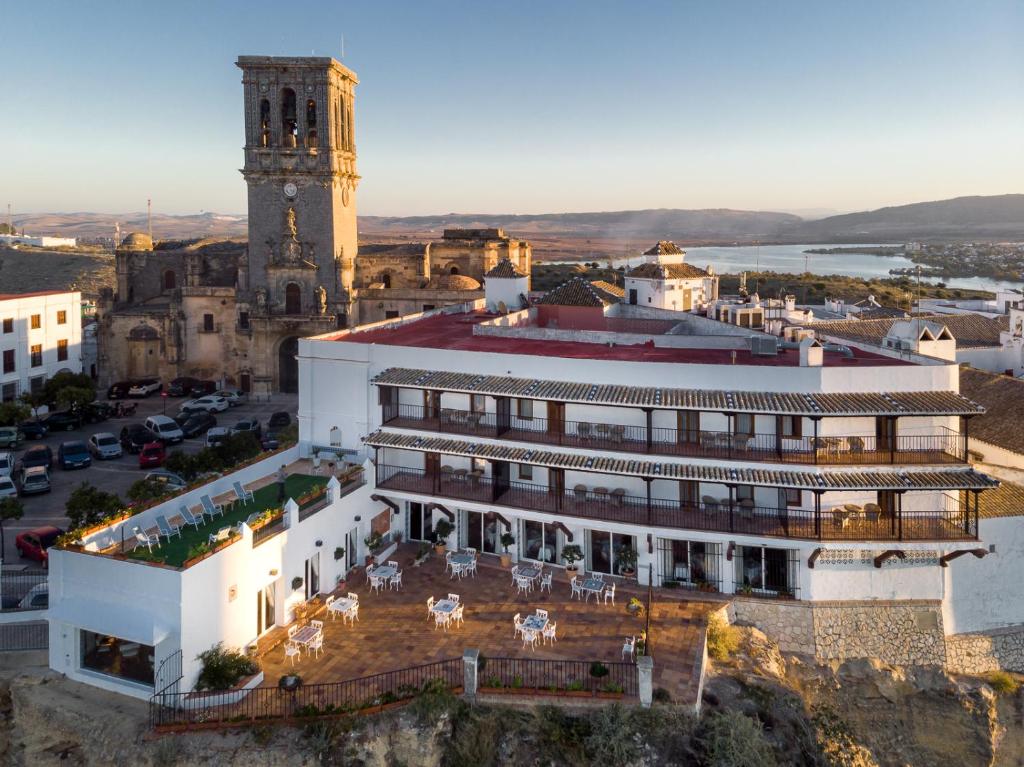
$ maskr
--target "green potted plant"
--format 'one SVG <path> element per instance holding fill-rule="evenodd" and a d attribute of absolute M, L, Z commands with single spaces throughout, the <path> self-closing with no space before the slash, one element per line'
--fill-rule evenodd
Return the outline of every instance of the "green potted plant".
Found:
<path fill-rule="evenodd" d="M 447 519 L 443 518 L 436 523 L 434 528 L 435 544 L 435 549 L 438 555 L 443 555 L 445 551 L 447 542 L 447 538 L 451 535 L 454 530 L 454 526 Z"/>
<path fill-rule="evenodd" d="M 339 561 L 344 558 L 345 554 L 345 547 L 341 546 L 337 546 L 334 551 L 334 560 Z"/>
<path fill-rule="evenodd" d="M 635 549 L 627 546 L 619 551 L 618 556 L 618 565 L 621 574 L 626 577 L 632 577 L 636 574 L 637 554 Z"/>
<path fill-rule="evenodd" d="M 576 563 L 584 559 L 583 551 L 580 546 L 575 544 L 570 544 L 562 548 L 562 557 L 566 564 L 566 573 L 571 578 L 576 576 L 579 569 Z"/>
<path fill-rule="evenodd" d="M 515 537 L 509 532 L 504 532 L 500 538 L 500 542 L 503 548 L 503 552 L 500 556 L 501 566 L 507 568 L 511 566 L 511 556 L 508 549 L 515 543 Z"/>
<path fill-rule="evenodd" d="M 626 607 L 628 613 L 633 616 L 638 618 L 643 616 L 645 608 L 640 599 L 636 597 L 631 597 Z"/>

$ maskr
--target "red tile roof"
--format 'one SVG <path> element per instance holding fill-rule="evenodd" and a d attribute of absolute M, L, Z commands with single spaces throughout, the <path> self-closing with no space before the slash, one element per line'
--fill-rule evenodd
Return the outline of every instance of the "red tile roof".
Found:
<path fill-rule="evenodd" d="M 643 279 L 683 279 L 700 278 L 709 276 L 707 271 L 686 263 L 670 263 L 666 264 L 653 262 L 648 262 L 637 266 L 630 270 L 626 276 Z"/>
<path fill-rule="evenodd" d="M 506 278 L 510 279 L 527 277 L 527 275 L 522 272 L 507 258 L 502 258 L 492 269 L 485 273 L 484 278 Z"/>
<path fill-rule="evenodd" d="M 620 296 L 605 291 L 581 277 L 574 277 L 545 294 L 537 303 L 547 305 L 591 307 L 602 307 L 618 302 Z"/>

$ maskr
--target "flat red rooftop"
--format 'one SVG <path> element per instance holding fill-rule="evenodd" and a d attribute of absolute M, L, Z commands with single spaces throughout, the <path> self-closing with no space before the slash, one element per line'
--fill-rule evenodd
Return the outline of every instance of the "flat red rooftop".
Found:
<path fill-rule="evenodd" d="M 659 347 L 651 345 L 617 345 L 611 348 L 604 344 L 530 339 L 501 336 L 473 336 L 473 326 L 495 316 L 481 312 L 444 314 L 404 323 L 335 335 L 329 339 L 339 342 L 440 349 L 585 359 L 671 363 L 732 364 L 732 349 L 686 349 Z M 852 359 L 835 352 L 824 352 L 824 366 L 895 366 L 913 363 L 855 349 Z M 777 356 L 755 356 L 745 350 L 736 351 L 736 364 L 767 366 L 799 366 L 799 350 L 780 350 Z"/>

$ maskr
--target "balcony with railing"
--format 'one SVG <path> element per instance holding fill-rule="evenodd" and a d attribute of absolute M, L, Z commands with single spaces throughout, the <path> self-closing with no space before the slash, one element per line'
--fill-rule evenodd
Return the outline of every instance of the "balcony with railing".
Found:
<path fill-rule="evenodd" d="M 713 459 L 818 465 L 939 464 L 964 463 L 966 459 L 966 439 L 963 435 L 944 427 L 935 427 L 932 434 L 897 434 L 890 437 L 867 434 L 841 436 L 833 435 L 788 436 L 774 433 L 745 434 L 733 432 L 602 423 L 589 421 L 553 420 L 541 417 L 525 418 L 514 415 L 443 408 L 430 410 L 421 405 L 388 403 L 383 406 L 383 426 L 586 449 Z"/>
<path fill-rule="evenodd" d="M 551 515 L 664 528 L 823 541 L 888 541 L 977 540 L 977 503 L 971 504 L 969 496 L 961 498 L 940 493 L 934 510 L 903 509 L 902 494 L 895 494 L 889 509 L 873 503 L 858 507 L 848 505 L 832 508 L 821 494 L 815 494 L 816 508 L 754 506 L 751 501 L 731 498 L 718 501 L 705 496 L 701 502 L 667 498 L 640 497 L 601 488 L 578 487 L 561 491 L 540 485 L 473 474 L 395 466 L 381 463 L 377 465 L 377 488 L 547 513 Z"/>

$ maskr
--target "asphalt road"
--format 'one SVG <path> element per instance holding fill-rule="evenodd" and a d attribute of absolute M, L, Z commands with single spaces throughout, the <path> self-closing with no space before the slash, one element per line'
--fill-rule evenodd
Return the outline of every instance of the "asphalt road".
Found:
<path fill-rule="evenodd" d="M 116 493 L 126 500 L 127 488 L 151 470 L 138 468 L 138 455 L 126 453 L 121 459 L 94 461 L 89 468 L 65 471 L 56 465 L 50 471 L 52 491 L 47 494 L 21 497 L 26 512 L 22 519 L 4 524 L 5 543 L 2 562 L 12 565 L 19 563 L 29 564 L 30 560 L 19 560 L 14 544 L 15 536 L 20 532 L 44 525 L 53 525 L 67 530 L 68 524 L 64 509 L 70 493 L 82 482 L 87 482 L 103 490 Z M 62 441 L 77 439 L 85 440 L 94 433 L 109 432 L 118 437 L 123 426 L 133 423 L 141 423 L 150 415 L 164 413 L 173 416 L 187 398 L 164 398 L 154 395 L 147 399 L 127 400 L 138 404 L 136 414 L 130 418 L 112 418 L 102 423 L 87 425 L 80 430 L 52 433 L 39 442 L 50 446 L 56 458 L 57 449 Z M 244 418 L 259 417 L 264 429 L 271 413 L 283 410 L 289 412 L 294 422 L 297 410 L 297 394 L 276 394 L 268 402 L 244 403 L 225 412 L 215 414 L 218 426 L 231 426 Z M 170 447 L 171 451 L 183 448 L 187 452 L 197 452 L 205 443 L 205 435 Z M 18 455 L 27 447 L 38 443 L 27 439 Z"/>

